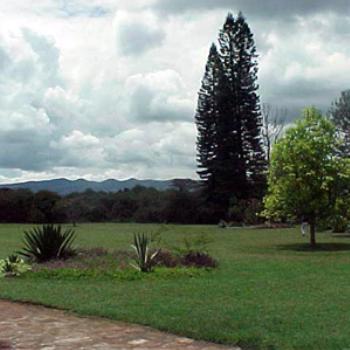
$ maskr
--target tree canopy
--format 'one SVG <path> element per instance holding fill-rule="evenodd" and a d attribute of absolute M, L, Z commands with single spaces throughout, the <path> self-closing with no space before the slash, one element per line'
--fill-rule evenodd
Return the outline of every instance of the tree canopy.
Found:
<path fill-rule="evenodd" d="M 310 225 L 310 242 L 313 247 L 316 243 L 315 232 L 317 223 L 320 218 L 332 216 L 336 207 L 337 199 L 349 193 L 350 169 L 349 159 L 341 157 L 338 152 L 341 144 L 337 136 L 336 129 L 332 122 L 323 116 L 314 108 L 309 108 L 304 111 L 303 119 L 297 121 L 296 126 L 287 130 L 285 136 L 278 141 L 273 150 L 268 179 L 268 192 L 264 200 L 265 208 L 264 215 L 270 219 L 292 218 L 306 219 Z"/>
<path fill-rule="evenodd" d="M 335 101 L 332 105 L 330 112 L 329 110 L 331 119 L 337 128 L 337 133 L 338 131 L 340 137 L 344 138 L 344 143 L 341 149 L 341 151 L 345 156 L 350 157 L 350 90 L 346 90 L 341 92 L 340 98 Z"/>

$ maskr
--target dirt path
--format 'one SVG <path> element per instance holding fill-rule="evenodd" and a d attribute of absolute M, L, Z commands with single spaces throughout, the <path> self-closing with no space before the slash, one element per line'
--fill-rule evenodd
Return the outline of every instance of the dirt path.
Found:
<path fill-rule="evenodd" d="M 206 350 L 233 349 L 238 350 L 238 348 L 230 348 L 208 343 L 195 341 L 154 330 L 150 328 L 97 318 L 88 318 L 78 317 L 65 312 L 38 306 L 0 301 L 0 350 L 67 350 L 96 349 L 107 350 L 118 349 L 122 350 L 132 349 L 147 350 L 151 349 L 186 350 Z"/>

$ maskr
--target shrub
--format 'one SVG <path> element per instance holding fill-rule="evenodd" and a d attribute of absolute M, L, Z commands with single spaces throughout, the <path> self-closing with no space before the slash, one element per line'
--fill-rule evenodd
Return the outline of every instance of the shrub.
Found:
<path fill-rule="evenodd" d="M 263 208 L 262 203 L 260 200 L 253 198 L 250 199 L 237 201 L 234 199 L 231 200 L 230 207 L 228 212 L 230 220 L 234 222 L 235 226 L 239 226 L 243 224 L 248 225 L 254 225 L 262 223 L 263 221 L 260 214 Z"/>
<path fill-rule="evenodd" d="M 170 252 L 171 251 L 160 249 L 154 260 L 155 264 L 159 266 L 169 267 L 172 268 L 178 266 L 180 263 L 179 258 L 175 255 Z"/>
<path fill-rule="evenodd" d="M 337 215 L 333 218 L 332 223 L 332 229 L 334 233 L 344 233 L 346 232 L 348 228 L 348 223 L 349 225 L 347 218 L 344 218 L 346 217 L 339 215 Z"/>
<path fill-rule="evenodd" d="M 196 267 L 210 268 L 214 268 L 217 267 L 217 261 L 211 257 L 211 256 L 206 253 L 198 252 L 190 252 L 182 257 L 181 263 L 185 266 Z"/>
<path fill-rule="evenodd" d="M 331 219 L 331 221 L 333 232 L 339 233 L 343 233 L 347 232 L 349 228 L 350 218 L 350 196 L 348 192 L 336 200 L 335 211 Z"/>
<path fill-rule="evenodd" d="M 150 239 L 144 234 L 134 234 L 134 244 L 131 246 L 135 249 L 136 255 L 135 259 L 136 265 L 132 264 L 133 267 L 142 272 L 150 272 L 153 268 L 155 264 L 155 259 L 159 252 L 159 249 L 154 252 L 150 252 Z"/>
<path fill-rule="evenodd" d="M 208 245 L 213 241 L 207 235 L 203 234 L 192 237 L 185 237 L 183 240 L 183 245 L 179 247 L 175 247 L 174 250 L 177 255 L 178 259 L 178 264 L 188 267 L 208 267 L 208 268 L 217 266 L 217 262 L 209 255 L 208 250 Z"/>
<path fill-rule="evenodd" d="M 262 223 L 263 221 L 260 215 L 263 209 L 263 206 L 261 201 L 257 199 L 252 198 L 252 199 L 246 201 L 245 205 L 244 214 L 244 224 L 249 225 L 254 225 Z"/>
<path fill-rule="evenodd" d="M 76 236 L 74 230 L 68 229 L 62 232 L 62 228 L 60 225 L 56 226 L 52 224 L 34 228 L 29 231 L 24 231 L 24 248 L 19 253 L 19 254 L 28 258 L 33 261 L 42 262 L 54 259 L 64 259 L 70 256 L 75 255 L 76 251 L 72 248 L 72 244 Z"/>
<path fill-rule="evenodd" d="M 25 272 L 30 270 L 31 269 L 30 265 L 26 264 L 23 259 L 21 259 L 16 255 L 10 255 L 7 259 L 3 260 L 0 260 L 0 277 L 18 276 Z"/>

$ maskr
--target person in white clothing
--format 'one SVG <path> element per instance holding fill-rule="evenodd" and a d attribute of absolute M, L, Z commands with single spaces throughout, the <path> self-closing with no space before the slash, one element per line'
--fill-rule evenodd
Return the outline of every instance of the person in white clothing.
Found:
<path fill-rule="evenodd" d="M 301 233 L 303 237 L 305 236 L 307 232 L 307 228 L 308 224 L 306 220 L 303 220 L 301 224 Z"/>

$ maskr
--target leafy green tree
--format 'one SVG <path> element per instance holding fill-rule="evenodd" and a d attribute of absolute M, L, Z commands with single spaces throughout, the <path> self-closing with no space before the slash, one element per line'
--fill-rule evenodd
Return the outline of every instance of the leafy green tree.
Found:
<path fill-rule="evenodd" d="M 349 160 L 339 156 L 339 140 L 333 123 L 324 117 L 314 108 L 309 108 L 304 111 L 304 118 L 296 122 L 296 126 L 287 130 L 285 136 L 278 141 L 273 150 L 268 180 L 268 192 L 264 200 L 265 207 L 264 214 L 267 218 L 273 219 L 290 218 L 303 218 L 307 220 L 310 226 L 310 243 L 313 248 L 316 244 L 316 224 L 321 218 L 333 216 L 337 200 L 349 192 L 350 172 Z"/>

